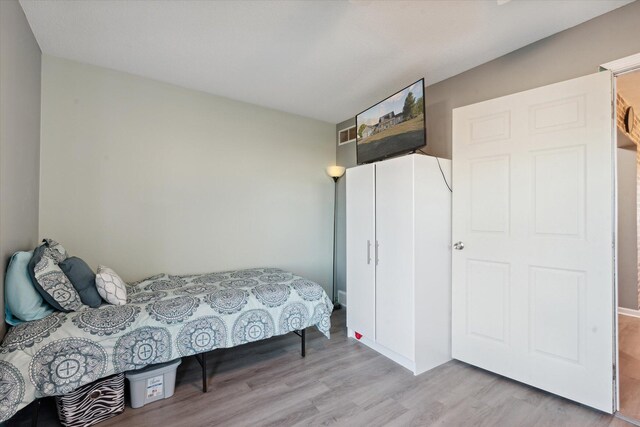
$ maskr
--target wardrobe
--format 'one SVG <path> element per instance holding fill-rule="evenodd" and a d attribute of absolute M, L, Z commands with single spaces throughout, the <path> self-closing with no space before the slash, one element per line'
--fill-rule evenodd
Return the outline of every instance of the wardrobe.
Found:
<path fill-rule="evenodd" d="M 347 321 L 348 335 L 405 367 L 417 375 L 451 359 L 451 197 L 450 160 L 415 154 L 349 168 L 346 173 L 346 191 Z"/>

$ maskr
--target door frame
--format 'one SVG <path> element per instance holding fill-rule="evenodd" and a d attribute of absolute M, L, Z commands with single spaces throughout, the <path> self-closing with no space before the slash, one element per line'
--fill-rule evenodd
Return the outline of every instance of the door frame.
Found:
<path fill-rule="evenodd" d="M 614 345 L 613 352 L 613 359 L 615 363 L 614 388 L 614 413 L 618 412 L 620 408 L 619 382 L 620 374 L 619 370 L 618 313 L 618 209 L 617 205 L 618 197 L 618 182 L 617 147 L 617 98 L 612 99 L 613 122 L 612 131 L 612 163 L 614 166 L 612 171 L 613 177 L 612 181 L 614 186 L 613 191 L 614 196 L 613 209 L 613 217 L 614 221 L 613 228 L 614 232 L 613 239 L 614 275 L 613 282 L 614 320 L 613 341 Z M 613 74 L 612 85 L 612 93 L 617 97 L 616 77 L 628 73 L 640 70 L 640 53 L 632 55 L 602 64 L 599 68 L 599 71 L 609 71 Z"/>

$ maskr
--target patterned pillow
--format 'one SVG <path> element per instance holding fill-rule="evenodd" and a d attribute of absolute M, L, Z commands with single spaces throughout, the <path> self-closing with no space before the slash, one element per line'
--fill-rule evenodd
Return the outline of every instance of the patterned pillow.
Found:
<path fill-rule="evenodd" d="M 124 305 L 127 301 L 127 291 L 125 282 L 111 269 L 104 266 L 100 265 L 97 272 L 96 279 L 96 287 L 101 297 L 110 304 L 117 305 Z"/>
<path fill-rule="evenodd" d="M 48 303 L 57 310 L 65 312 L 77 311 L 87 308 L 82 302 L 77 292 L 67 277 L 57 264 L 66 259 L 67 255 L 65 250 L 61 245 L 54 241 L 49 239 L 44 239 L 42 244 L 35 249 L 34 254 L 28 265 L 28 270 L 35 288 Z"/>

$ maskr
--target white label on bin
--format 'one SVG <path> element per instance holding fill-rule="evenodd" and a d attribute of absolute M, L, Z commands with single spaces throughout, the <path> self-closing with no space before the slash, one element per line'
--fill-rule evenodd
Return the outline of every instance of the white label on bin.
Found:
<path fill-rule="evenodd" d="M 156 397 L 162 395 L 163 391 L 163 375 L 158 376 L 147 379 L 146 397 L 151 398 Z"/>

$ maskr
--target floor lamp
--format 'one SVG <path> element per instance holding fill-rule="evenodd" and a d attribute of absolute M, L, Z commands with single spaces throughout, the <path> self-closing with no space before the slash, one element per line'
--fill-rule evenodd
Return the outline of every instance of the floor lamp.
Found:
<path fill-rule="evenodd" d="M 327 174 L 334 180 L 334 204 L 333 227 L 333 259 L 332 264 L 333 270 L 332 293 L 332 301 L 334 305 L 334 310 L 339 310 L 341 306 L 337 299 L 336 266 L 336 227 L 337 205 L 337 183 L 339 178 L 343 176 L 345 172 L 345 168 L 341 166 L 329 166 L 326 170 Z"/>

